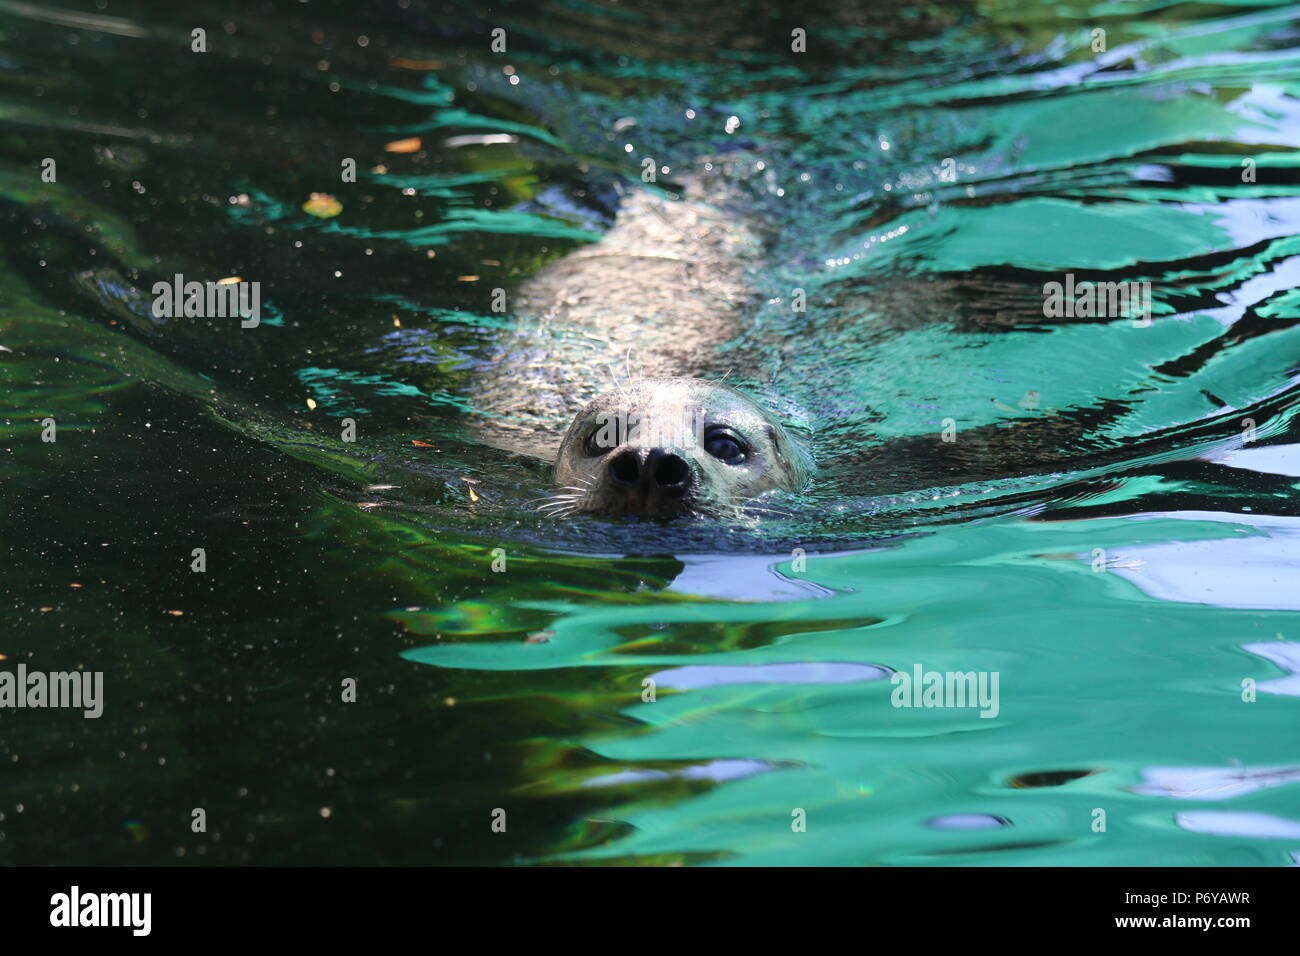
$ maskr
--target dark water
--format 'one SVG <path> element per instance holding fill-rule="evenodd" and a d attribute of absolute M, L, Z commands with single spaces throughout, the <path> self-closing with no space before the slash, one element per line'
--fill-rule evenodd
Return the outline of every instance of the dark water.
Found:
<path fill-rule="evenodd" d="M 806 3 L 784 13 L 764 5 L 642 4 L 0 3 L 0 469 L 4 668 L 103 671 L 106 709 L 98 720 L 65 710 L 0 710 L 0 862 L 476 863 L 562 861 L 919 864 L 1285 865 L 1299 859 L 1300 363 L 1300 8 L 1279 5 Z M 755 521 L 658 526 L 538 515 L 550 468 L 476 440 L 471 386 L 516 318 L 490 300 L 606 231 L 649 160 L 665 192 L 706 163 L 737 191 L 737 212 L 762 232 L 745 332 L 714 359 L 808 437 L 822 466 L 813 487 Z M 152 316 L 152 286 L 174 276 L 261 282 L 262 322 Z M 895 708 L 889 675 L 916 669 L 999 675 L 997 716 L 969 708 Z M 1151 319 L 1044 315 L 1044 283 L 1150 282 Z M 303 210 L 314 192 L 342 204 L 335 216 Z"/>

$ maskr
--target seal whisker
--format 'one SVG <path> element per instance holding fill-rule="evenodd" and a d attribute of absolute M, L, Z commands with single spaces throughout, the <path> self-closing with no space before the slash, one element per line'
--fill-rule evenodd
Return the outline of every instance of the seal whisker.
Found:
<path fill-rule="evenodd" d="M 618 380 L 612 364 L 608 364 L 607 368 L 611 376 L 613 382 L 621 395 L 626 399 L 628 398 L 627 394 Z"/>
<path fill-rule="evenodd" d="M 539 496 L 525 501 L 524 504 L 531 504 L 535 502 L 542 501 L 549 501 L 553 496 L 550 494 L 547 495 Z"/>
<path fill-rule="evenodd" d="M 572 489 L 574 490 L 557 491 L 548 496 L 552 500 L 556 500 L 573 499 L 585 497 L 588 493 L 590 489 Z"/>
<path fill-rule="evenodd" d="M 566 517 L 575 513 L 577 509 L 570 505 L 567 505 L 554 511 L 545 513 L 545 517 Z"/>
<path fill-rule="evenodd" d="M 566 507 L 569 505 L 575 505 L 582 498 L 573 497 L 571 498 L 557 498 L 552 501 L 546 502 L 545 505 L 539 505 L 533 510 L 540 511 L 549 507 Z"/>
<path fill-rule="evenodd" d="M 561 499 L 577 498 L 584 497 L 588 493 L 588 489 L 572 489 L 576 493 L 568 494 L 560 494 L 554 493 L 526 500 L 523 504 L 532 504 L 535 502 L 550 502 Z"/>
<path fill-rule="evenodd" d="M 794 515 L 790 512 L 758 506 L 749 506 L 740 508 L 741 514 L 760 514 L 783 518 L 790 518 Z"/>
<path fill-rule="evenodd" d="M 742 513 L 749 512 L 754 512 L 785 517 L 793 517 L 793 512 L 757 503 L 757 499 L 740 496 L 733 496 L 724 499 L 724 503 Z"/>

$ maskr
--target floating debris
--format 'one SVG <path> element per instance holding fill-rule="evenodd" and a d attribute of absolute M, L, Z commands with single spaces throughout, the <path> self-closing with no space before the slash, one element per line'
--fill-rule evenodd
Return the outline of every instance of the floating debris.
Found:
<path fill-rule="evenodd" d="M 340 214 L 343 209 L 342 203 L 328 193 L 312 193 L 310 199 L 302 205 L 302 210 L 315 217 L 324 219 L 334 217 Z"/>
<path fill-rule="evenodd" d="M 391 66 L 402 69 L 428 71 L 429 70 L 438 70 L 444 68 L 445 62 L 441 60 L 418 60 L 401 57 L 390 57 L 388 61 Z"/>

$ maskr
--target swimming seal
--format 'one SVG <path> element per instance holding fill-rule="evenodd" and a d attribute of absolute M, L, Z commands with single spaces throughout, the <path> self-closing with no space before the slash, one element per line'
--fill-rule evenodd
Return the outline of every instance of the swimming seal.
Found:
<path fill-rule="evenodd" d="M 519 321 L 477 375 L 474 407 L 482 414 L 477 435 L 487 445 L 554 461 L 558 492 L 542 508 L 557 516 L 583 512 L 669 518 L 681 515 L 719 515 L 739 510 L 744 502 L 773 489 L 797 491 L 807 480 L 810 459 L 783 426 L 750 397 L 708 378 L 726 371 L 716 347 L 739 336 L 748 311 L 760 302 L 745 279 L 745 262 L 759 259 L 762 237 L 729 202 L 725 182 L 689 180 L 680 199 L 652 189 L 638 189 L 625 196 L 613 226 L 599 241 L 546 266 L 518 290 L 513 307 Z"/>

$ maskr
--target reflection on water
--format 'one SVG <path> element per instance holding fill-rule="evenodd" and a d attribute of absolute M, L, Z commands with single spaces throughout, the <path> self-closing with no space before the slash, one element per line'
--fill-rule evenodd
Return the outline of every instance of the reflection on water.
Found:
<path fill-rule="evenodd" d="M 1289 673 L 1284 677 L 1258 683 L 1258 689 L 1266 693 L 1294 696 L 1300 696 L 1300 643 L 1277 640 L 1270 643 L 1254 643 L 1242 645 L 1243 649 L 1266 659 Z"/>
<path fill-rule="evenodd" d="M 1152 795 L 1167 796 L 1179 799 L 1226 800 L 1267 787 L 1289 784 L 1300 780 L 1300 767 L 1290 766 L 1252 768 L 1238 767 L 1229 768 L 1207 767 L 1152 767 L 1142 770 L 1142 776 L 1146 783 L 1134 788 L 1135 792 Z"/>
<path fill-rule="evenodd" d="M 1198 811 L 1181 813 L 1175 816 L 1179 826 L 1191 831 L 1230 836 L 1242 836 L 1255 838 L 1289 840 L 1300 839 L 1300 821 L 1286 819 L 1267 814 L 1224 811 Z"/>
<path fill-rule="evenodd" d="M 659 672 L 650 676 L 660 686 L 671 689 L 686 690 L 730 684 L 803 683 L 838 683 L 881 679 L 889 676 L 886 670 L 868 665 L 829 663 L 789 663 L 754 666 L 687 666 Z"/>
<path fill-rule="evenodd" d="M 1157 544 L 1139 544 L 1116 554 L 1113 570 L 1151 596 L 1166 601 L 1200 602 L 1225 607 L 1300 610 L 1300 518 L 1262 515 L 1202 512 L 1171 512 L 1156 516 L 1139 513 L 1133 520 L 1180 520 L 1223 523 L 1222 535 L 1195 540 L 1174 539 Z"/>
<path fill-rule="evenodd" d="M 0 819 L 0 853 L 15 862 L 493 862 L 509 860 L 880 864 L 1288 864 L 1300 850 L 1294 810 L 1300 362 L 1300 98 L 1294 6 L 1141 8 L 1077 3 L 807 4 L 781 18 L 761 7 L 650 3 L 229 5 L 195 1 L 183 11 L 117 0 L 103 10 L 0 2 L 0 355 L 6 665 L 105 669 L 112 706 L 92 729 L 54 714 L 0 714 L 0 757 L 24 769 L 0 780 L 0 802 L 29 809 Z M 495 307 L 547 264 L 598 239 L 641 190 L 671 196 L 699 176 L 761 242 L 738 263 L 747 290 L 740 329 L 704 357 L 809 439 L 821 467 L 812 488 L 739 521 L 656 524 L 539 515 L 550 463 L 480 441 L 475 383 L 523 358 L 499 353 L 521 316 Z M 266 315 L 254 334 L 218 319 L 155 319 L 149 289 L 174 276 L 259 281 Z M 997 719 L 963 707 L 894 708 L 888 676 L 917 669 L 1000 676 Z M 1113 314 L 1045 315 L 1044 286 L 1066 282 L 1151 284 L 1150 322 Z M 223 838 L 196 842 L 181 823 L 202 798 Z M 191 21 L 210 23 L 207 53 L 191 52 Z M 510 831 L 489 838 L 488 812 L 509 807 Z M 355 706 L 337 702 L 343 678 L 363 689 Z M 808 29 L 807 53 L 790 53 L 792 27 Z M 507 30 L 507 53 L 488 48 L 493 26 Z"/>

